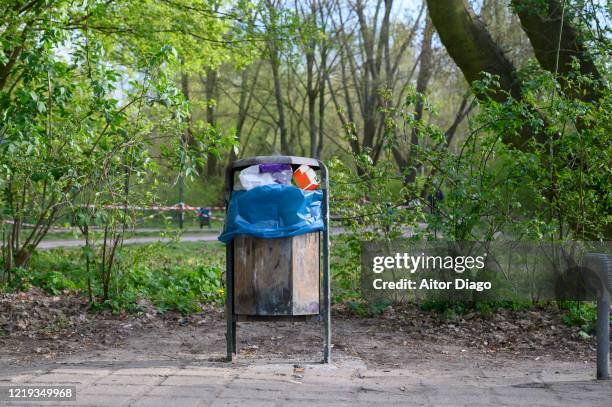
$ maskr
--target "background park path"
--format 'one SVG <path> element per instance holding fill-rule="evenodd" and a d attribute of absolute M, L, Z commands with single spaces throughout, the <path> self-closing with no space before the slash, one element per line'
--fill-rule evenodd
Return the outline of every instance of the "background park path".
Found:
<path fill-rule="evenodd" d="M 196 229 L 188 229 L 183 231 L 183 235 L 181 235 L 180 240 L 182 242 L 217 241 L 217 237 L 221 233 L 219 230 L 209 229 L 200 230 Z M 85 246 L 85 240 L 81 239 L 53 239 L 44 240 L 39 243 L 38 248 L 43 249 L 47 249 L 65 247 L 78 247 Z M 173 239 L 169 237 L 153 236 L 135 236 L 124 239 L 124 244 L 143 244 L 157 242 L 167 242 Z M 139 228 L 132 231 L 136 233 L 151 233 L 168 231 L 163 229 L 149 228 Z M 341 234 L 346 230 L 342 227 L 331 227 L 331 235 Z M 403 236 L 407 237 L 411 236 L 413 232 L 411 228 L 407 228 Z M 419 224 L 419 228 L 425 228 L 426 224 Z"/>
<path fill-rule="evenodd" d="M 47 249 L 65 247 L 78 247 L 85 246 L 85 241 L 81 239 L 58 239 L 56 240 L 44 240 L 39 243 L 38 248 L 43 249 Z M 217 241 L 218 231 L 214 231 L 212 232 L 205 232 L 197 234 L 185 234 L 180 237 L 181 242 L 213 241 Z M 151 236 L 138 236 L 136 237 L 131 237 L 124 240 L 124 244 L 141 244 L 157 242 L 167 242 L 173 240 L 169 237 Z"/>

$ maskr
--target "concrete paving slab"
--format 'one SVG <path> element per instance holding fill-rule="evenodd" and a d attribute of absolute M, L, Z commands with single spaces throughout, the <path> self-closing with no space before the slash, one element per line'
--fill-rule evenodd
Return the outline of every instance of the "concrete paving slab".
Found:
<path fill-rule="evenodd" d="M 267 399 L 263 400 L 251 399 L 246 403 L 245 400 L 238 398 L 218 398 L 208 405 L 211 407 L 243 407 L 247 406 L 252 407 L 269 407 L 282 406 L 285 404 L 278 404 L 271 401 Z"/>
<path fill-rule="evenodd" d="M 142 385 L 120 384 L 93 384 L 82 389 L 78 394 L 83 395 L 109 394 L 116 395 L 123 395 L 130 396 L 144 394 L 150 390 L 152 386 Z"/>
<path fill-rule="evenodd" d="M 180 369 L 177 367 L 145 367 L 141 368 L 123 368 L 118 370 L 112 373 L 115 375 L 136 376 L 134 375 L 143 376 L 168 376 L 175 373 Z"/>
<path fill-rule="evenodd" d="M 176 386 L 181 385 L 204 386 L 208 386 L 212 385 L 223 386 L 227 384 L 231 379 L 227 377 L 201 376 L 184 376 L 172 375 L 159 384 L 162 386 Z"/>
<path fill-rule="evenodd" d="M 175 386 L 157 386 L 151 389 L 148 395 L 153 396 L 161 396 L 175 398 L 191 397 L 203 400 L 212 400 L 216 398 L 221 389 L 221 388 L 213 386 L 199 386 L 177 385 Z"/>
<path fill-rule="evenodd" d="M 160 397 L 146 396 L 134 402 L 129 404 L 130 407 L 198 407 L 208 405 L 198 398 L 176 398 Z"/>
<path fill-rule="evenodd" d="M 56 373 L 48 373 L 37 376 L 35 376 L 27 380 L 27 382 L 36 383 L 49 383 L 72 384 L 87 384 L 92 382 L 98 377 L 94 375 L 80 375 L 76 374 Z"/>
<path fill-rule="evenodd" d="M 251 365 L 244 363 L 221 366 L 217 363 L 210 363 L 190 361 L 109 362 L 99 366 L 86 360 L 68 367 L 50 368 L 45 370 L 24 368 L 12 374 L 5 374 L 0 385 L 13 383 L 37 385 L 48 384 L 77 385 L 77 402 L 1 403 L 0 405 L 116 406 L 120 407 L 137 406 L 195 406 L 199 407 L 218 406 L 273 406 L 277 407 L 292 406 L 320 407 L 325 406 L 437 406 L 441 405 L 456 406 L 576 406 L 607 405 L 612 398 L 612 381 L 596 381 L 586 368 L 572 370 L 571 366 L 559 365 L 541 366 L 530 364 L 521 369 L 520 361 L 509 370 L 502 365 L 497 369 L 483 369 L 467 366 L 436 370 L 431 368 L 418 371 L 406 368 L 368 368 L 362 362 L 325 365 L 310 365 L 256 362 Z"/>
<path fill-rule="evenodd" d="M 114 374 L 100 377 L 95 383 L 98 385 L 106 384 L 110 385 L 114 384 L 119 385 L 151 385 L 158 384 L 166 378 L 158 376 L 138 375 L 121 375 Z"/>

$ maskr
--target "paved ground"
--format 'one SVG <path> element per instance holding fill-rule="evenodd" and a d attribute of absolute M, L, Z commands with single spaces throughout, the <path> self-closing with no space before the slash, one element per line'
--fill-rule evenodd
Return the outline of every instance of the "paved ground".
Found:
<path fill-rule="evenodd" d="M 433 369 L 400 368 L 396 369 L 369 369 L 358 359 L 346 359 L 328 365 L 304 363 L 300 364 L 258 361 L 226 363 L 194 360 L 88 361 L 60 363 L 48 368 L 26 368 L 0 373 L 0 386 L 15 384 L 62 384 L 77 385 L 77 402 L 41 402 L 40 405 L 121 406 L 350 406 L 488 406 L 526 405 L 533 406 L 585 406 L 608 405 L 612 396 L 612 383 L 593 380 L 592 366 L 582 368 L 567 364 L 525 365 L 523 370 L 496 368 L 490 369 L 468 368 L 451 364 Z M 0 403 L 0 405 L 37 405 L 33 403 Z"/>

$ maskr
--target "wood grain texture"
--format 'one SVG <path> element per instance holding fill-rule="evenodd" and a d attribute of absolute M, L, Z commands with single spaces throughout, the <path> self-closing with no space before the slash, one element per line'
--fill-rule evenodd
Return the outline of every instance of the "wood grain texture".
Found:
<path fill-rule="evenodd" d="M 252 239 L 247 236 L 241 235 L 234 238 L 234 314 L 256 315 L 256 307 L 255 288 L 253 284 L 252 268 L 253 254 L 253 244 Z"/>
<path fill-rule="evenodd" d="M 319 233 L 311 233 L 293 237 L 292 275 L 293 286 L 292 307 L 292 315 L 313 315 L 319 313 L 319 298 L 320 288 L 319 278 L 320 274 L 319 249 Z"/>
<path fill-rule="evenodd" d="M 315 315 L 319 313 L 319 233 L 312 233 L 290 238 L 264 239 L 241 235 L 234 238 L 234 314 L 239 315 L 281 316 L 286 315 Z"/>

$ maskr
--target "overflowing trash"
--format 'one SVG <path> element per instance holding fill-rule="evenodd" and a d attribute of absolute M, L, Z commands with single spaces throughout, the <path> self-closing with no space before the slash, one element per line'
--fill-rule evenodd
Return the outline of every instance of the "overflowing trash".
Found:
<path fill-rule="evenodd" d="M 324 226 L 322 207 L 323 195 L 322 190 L 306 191 L 295 186 L 274 183 L 269 185 L 264 185 L 247 190 L 238 190 L 232 192 L 229 203 L 223 232 L 218 238 L 221 242 L 228 243 L 237 235 L 243 234 L 261 238 L 277 238 L 290 237 L 323 230 Z"/>
<path fill-rule="evenodd" d="M 316 172 L 309 165 L 301 165 L 294 171 L 295 166 L 289 164 L 263 163 L 244 168 L 239 174 L 239 183 L 232 192 L 229 200 L 223 232 L 218 239 L 225 243 L 230 242 L 234 236 L 243 234 L 261 238 L 277 238 L 290 237 L 323 230 L 324 226 L 322 209 L 323 191 L 318 190 L 319 184 Z"/>
<path fill-rule="evenodd" d="M 250 190 L 256 187 L 267 185 L 279 184 L 284 185 L 294 185 L 301 189 L 310 191 L 315 190 L 319 187 L 319 183 L 316 171 L 307 165 L 302 165 L 293 171 L 292 166 L 288 164 L 264 163 L 250 166 L 239 172 L 239 183 L 235 186 L 234 190 Z"/>
<path fill-rule="evenodd" d="M 293 174 L 291 165 L 287 164 L 272 164 L 262 164 L 249 166 L 240 172 L 239 176 L 240 184 L 244 190 L 249 190 L 259 186 L 276 184 L 291 185 Z"/>
<path fill-rule="evenodd" d="M 319 186 L 319 182 L 317 178 L 316 172 L 310 167 L 306 165 L 301 165 L 293 174 L 293 178 L 295 183 L 300 189 L 307 190 L 316 190 Z"/>

